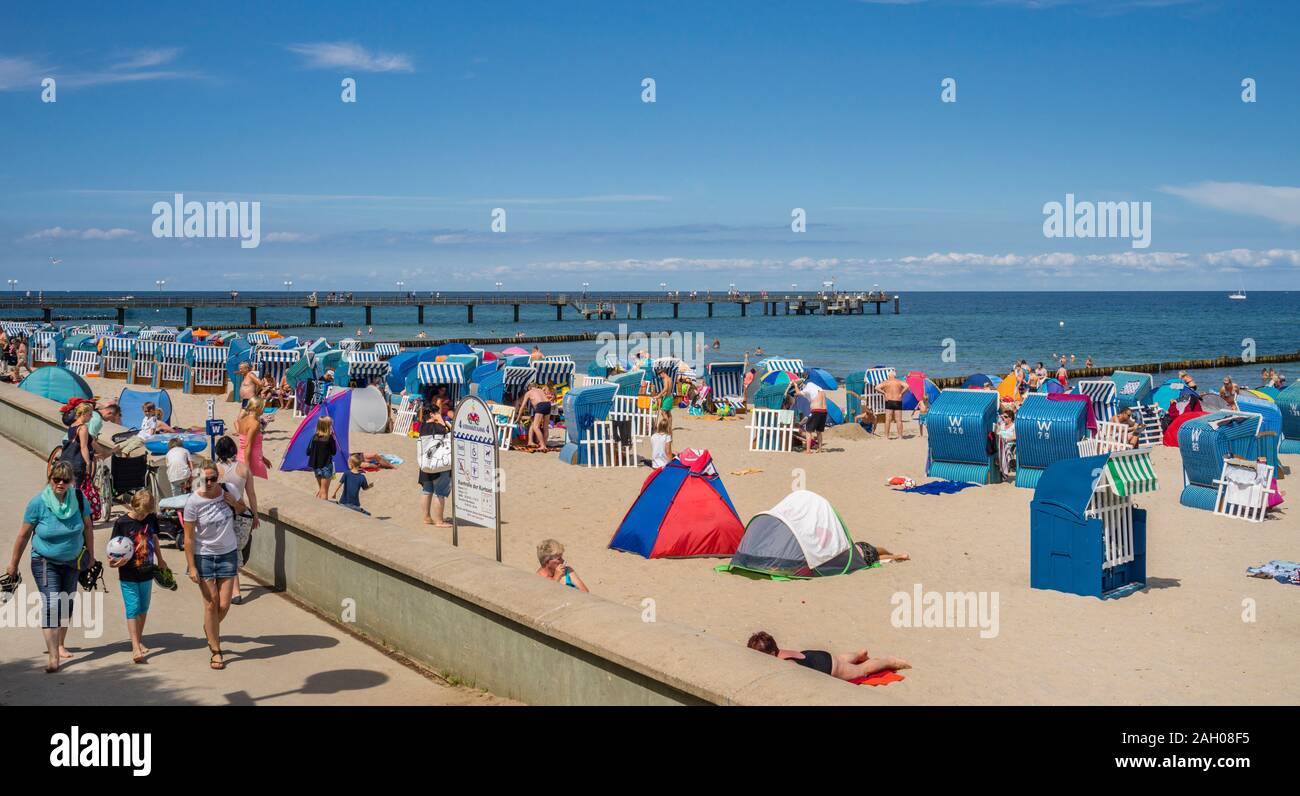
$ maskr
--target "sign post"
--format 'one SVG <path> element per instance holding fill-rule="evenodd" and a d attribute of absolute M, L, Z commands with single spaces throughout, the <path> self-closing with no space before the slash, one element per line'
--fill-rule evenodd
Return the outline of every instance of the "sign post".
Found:
<path fill-rule="evenodd" d="M 458 531 L 461 522 L 477 526 L 494 528 L 496 537 L 496 561 L 501 562 L 500 500 L 497 475 L 498 455 L 496 423 L 488 405 L 478 397 L 470 396 L 461 400 L 457 406 L 453 423 L 452 470 L 452 545 L 458 545 Z"/>

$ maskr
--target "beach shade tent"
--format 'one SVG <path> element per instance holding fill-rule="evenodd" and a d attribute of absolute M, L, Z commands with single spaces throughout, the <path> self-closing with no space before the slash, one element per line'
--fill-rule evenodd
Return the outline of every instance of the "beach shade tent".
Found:
<path fill-rule="evenodd" d="M 825 390 L 836 390 L 839 386 L 837 379 L 827 370 L 820 368 L 813 368 L 808 371 L 807 380 L 812 383 Z"/>
<path fill-rule="evenodd" d="M 742 409 L 745 405 L 745 395 L 744 384 L 745 366 L 743 362 L 712 362 L 706 366 L 706 382 L 712 393 L 715 403 L 726 403 L 736 410 Z"/>
<path fill-rule="evenodd" d="M 382 392 L 375 386 L 351 388 L 352 397 L 349 410 L 351 431 L 377 434 L 386 431 L 389 417 L 388 405 Z"/>
<path fill-rule="evenodd" d="M 1258 441 L 1257 457 L 1262 457 L 1278 472 L 1280 464 L 1278 458 L 1283 428 L 1283 416 L 1277 402 L 1246 395 L 1237 395 L 1237 407 L 1239 411 L 1258 414 L 1262 417 Z"/>
<path fill-rule="evenodd" d="M 418 394 L 426 397 L 434 395 L 439 387 L 446 387 L 448 396 L 454 405 L 468 392 L 469 378 L 473 368 L 472 363 L 462 362 L 437 362 L 421 361 L 408 377 L 405 394 L 412 395 Z"/>
<path fill-rule="evenodd" d="M 1018 385 L 1014 373 L 1007 375 L 998 382 L 996 390 L 1001 399 L 1015 401 L 1019 399 L 1019 394 Z"/>
<path fill-rule="evenodd" d="M 1123 596 L 1144 588 L 1146 580 L 1146 511 L 1134 506 L 1132 496 L 1156 490 L 1157 482 L 1148 449 L 1134 449 L 1095 456 L 1060 460 L 1050 465 L 1038 481 L 1030 510 L 1030 588 L 1052 590 L 1104 599 Z"/>
<path fill-rule="evenodd" d="M 708 450 L 687 449 L 680 453 L 664 467 L 651 472 L 611 540 L 609 548 L 652 558 L 727 556 L 735 554 L 745 530 Z"/>
<path fill-rule="evenodd" d="M 184 393 L 219 394 L 224 392 L 227 372 L 226 367 L 229 351 L 225 346 L 195 345 L 190 352 L 190 366 L 185 374 Z"/>
<path fill-rule="evenodd" d="M 584 443 L 592 437 L 595 423 L 609 420 L 617 387 L 610 384 L 599 384 L 569 390 L 563 400 L 565 423 L 565 441 L 560 453 L 560 460 L 566 463 L 585 466 L 590 464 L 589 457 L 591 446 Z"/>
<path fill-rule="evenodd" d="M 1270 386 L 1262 386 L 1248 390 L 1251 392 L 1256 394 L 1260 397 L 1275 401 L 1281 391 L 1277 388 Z"/>
<path fill-rule="evenodd" d="M 155 361 L 151 385 L 154 389 L 169 388 L 183 389 L 188 379 L 191 366 L 190 354 L 194 344 L 164 341 L 157 344 L 154 353 Z"/>
<path fill-rule="evenodd" d="M 1118 411 L 1117 394 L 1117 386 L 1115 382 L 1109 379 L 1099 379 L 1097 380 L 1080 380 L 1075 383 L 1075 389 L 1080 394 L 1087 396 L 1091 402 L 1095 419 L 1099 422 L 1109 422 Z"/>
<path fill-rule="evenodd" d="M 101 375 L 108 377 L 125 379 L 129 376 L 131 368 L 131 356 L 132 347 L 135 342 L 134 338 L 123 336 L 103 337 L 100 349 L 102 360 L 102 366 Z"/>
<path fill-rule="evenodd" d="M 49 366 L 32 371 L 20 384 L 18 388 L 57 402 L 61 405 L 73 398 L 92 399 L 92 392 L 84 378 L 68 369 L 57 366 Z"/>
<path fill-rule="evenodd" d="M 1035 393 L 1027 396 L 1015 417 L 1017 471 L 1015 482 L 1016 487 L 1034 488 L 1048 466 L 1059 460 L 1079 458 L 1078 441 L 1087 437 L 1087 402 L 1083 400 L 1073 401 L 1049 400 L 1049 396 Z"/>
<path fill-rule="evenodd" d="M 1282 416 L 1282 438 L 1279 444 L 1279 452 L 1283 454 L 1300 454 L 1300 380 L 1280 392 L 1276 399 L 1276 403 Z"/>
<path fill-rule="evenodd" d="M 1184 423 L 1193 419 L 1199 417 L 1209 414 L 1209 412 L 1203 411 L 1187 411 L 1171 417 L 1170 423 L 1164 432 L 1162 441 L 1164 446 L 1179 448 L 1178 436 L 1180 428 Z"/>
<path fill-rule="evenodd" d="M 400 393 L 405 389 L 407 378 L 416 367 L 422 352 L 418 351 L 407 351 L 399 354 L 389 359 L 390 371 L 388 382 L 390 391 Z"/>
<path fill-rule="evenodd" d="M 811 578 L 847 574 L 870 566 L 858 545 L 854 543 L 841 517 L 824 497 L 806 490 L 798 490 L 789 494 L 774 507 L 751 518 L 729 564 L 721 566 L 716 570 L 781 579 Z"/>
<path fill-rule="evenodd" d="M 163 422 L 170 424 L 172 413 L 172 403 L 169 393 L 165 390 L 134 390 L 125 387 L 119 395 L 118 400 L 122 418 L 121 425 L 130 428 L 139 428 L 143 420 L 143 404 L 152 403 L 161 411 Z"/>
<path fill-rule="evenodd" d="M 1001 478 L 997 452 L 988 453 L 988 437 L 995 425 L 998 412 L 998 396 L 996 392 L 985 390 L 948 389 L 941 392 L 931 405 L 926 419 L 928 455 L 926 473 L 928 477 L 984 484 L 993 483 Z"/>
<path fill-rule="evenodd" d="M 482 378 L 476 388 L 476 395 L 491 403 L 513 404 L 532 384 L 534 373 L 533 368 L 506 365 Z"/>
<path fill-rule="evenodd" d="M 1259 456 L 1258 434 L 1262 423 L 1260 414 L 1225 410 L 1195 417 L 1182 423 L 1178 431 L 1178 441 L 1184 478 L 1184 485 L 1179 501 L 1184 506 L 1213 511 L 1217 502 L 1218 486 L 1215 481 L 1221 477 L 1225 457 L 1236 457 L 1253 461 Z"/>
<path fill-rule="evenodd" d="M 962 385 L 963 388 L 970 389 L 980 389 L 991 388 L 996 389 L 999 382 L 995 377 L 985 374 L 976 373 L 968 377 Z"/>
<path fill-rule="evenodd" d="M 333 420 L 333 429 L 337 444 L 337 450 L 333 460 L 334 472 L 346 472 L 348 468 L 350 419 L 354 390 L 339 390 L 311 409 L 299 424 L 291 439 L 279 469 L 283 471 L 311 470 L 307 455 L 307 449 L 316 429 L 317 419 L 324 414 Z"/>
<path fill-rule="evenodd" d="M 1117 370 L 1112 373 L 1110 379 L 1116 386 L 1116 396 L 1117 410 L 1125 408 L 1132 408 L 1139 404 L 1149 404 L 1154 390 L 1153 380 L 1151 374 Z"/>
<path fill-rule="evenodd" d="M 1154 390 L 1148 403 L 1154 404 L 1163 410 L 1167 410 L 1170 404 L 1180 402 L 1195 397 L 1199 398 L 1199 394 L 1180 379 L 1173 379 L 1161 385 Z"/>

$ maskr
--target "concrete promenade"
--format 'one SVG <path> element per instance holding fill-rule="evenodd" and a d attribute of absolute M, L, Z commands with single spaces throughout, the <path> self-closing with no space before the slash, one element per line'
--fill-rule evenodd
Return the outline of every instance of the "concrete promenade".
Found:
<path fill-rule="evenodd" d="M 507 702 L 484 692 L 449 685 L 399 661 L 244 576 L 242 605 L 233 606 L 222 628 L 226 670 L 212 671 L 202 630 L 199 588 L 184 576 L 184 554 L 165 545 L 163 555 L 177 574 L 179 589 L 173 593 L 155 587 L 144 642 L 154 651 L 146 664 L 133 665 L 116 572 L 106 569 L 102 636 L 87 639 L 83 629 L 74 627 L 68 634 L 68 647 L 74 654 L 55 675 L 44 674 L 45 649 L 39 628 L 0 626 L 0 706 L 46 703 L 69 705 L 178 704 L 217 705 L 493 705 Z M 0 461 L 4 461 L 5 487 L 0 493 L 0 548 L 6 565 L 27 503 L 44 485 L 44 463 L 31 453 L 0 436 Z M 96 527 L 97 554 L 103 561 L 102 548 L 112 529 L 109 524 Z M 24 587 L 33 586 L 27 548 L 20 566 Z"/>

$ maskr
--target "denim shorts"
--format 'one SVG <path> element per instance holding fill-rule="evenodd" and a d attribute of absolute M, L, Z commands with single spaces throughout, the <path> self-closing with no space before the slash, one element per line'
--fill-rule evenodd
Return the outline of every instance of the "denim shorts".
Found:
<path fill-rule="evenodd" d="M 334 466 L 332 462 L 331 464 L 313 470 L 315 477 L 323 479 L 332 479 L 334 472 Z"/>
<path fill-rule="evenodd" d="M 150 605 L 152 584 L 151 580 L 137 582 L 122 580 L 120 584 L 125 610 L 125 615 L 128 620 L 148 613 Z"/>
<path fill-rule="evenodd" d="M 444 498 L 450 495 L 451 479 L 451 470 L 433 474 L 420 472 L 419 483 L 424 493 Z"/>
<path fill-rule="evenodd" d="M 227 553 L 216 555 L 208 555 L 196 554 L 195 558 L 199 580 L 230 579 L 236 577 L 238 566 L 238 550 L 233 550 Z"/>
<path fill-rule="evenodd" d="M 33 578 L 42 597 L 42 628 L 48 629 L 57 628 L 72 617 L 73 603 L 78 586 L 78 572 L 75 562 L 61 562 L 50 560 L 35 554 L 31 559 Z"/>

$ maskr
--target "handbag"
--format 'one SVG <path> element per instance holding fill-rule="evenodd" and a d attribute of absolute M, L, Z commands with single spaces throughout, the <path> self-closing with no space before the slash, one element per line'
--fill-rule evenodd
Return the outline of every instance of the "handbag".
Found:
<path fill-rule="evenodd" d="M 419 468 L 422 473 L 433 474 L 445 472 L 451 470 L 451 436 L 447 434 L 421 436 L 418 441 L 418 456 Z"/>

